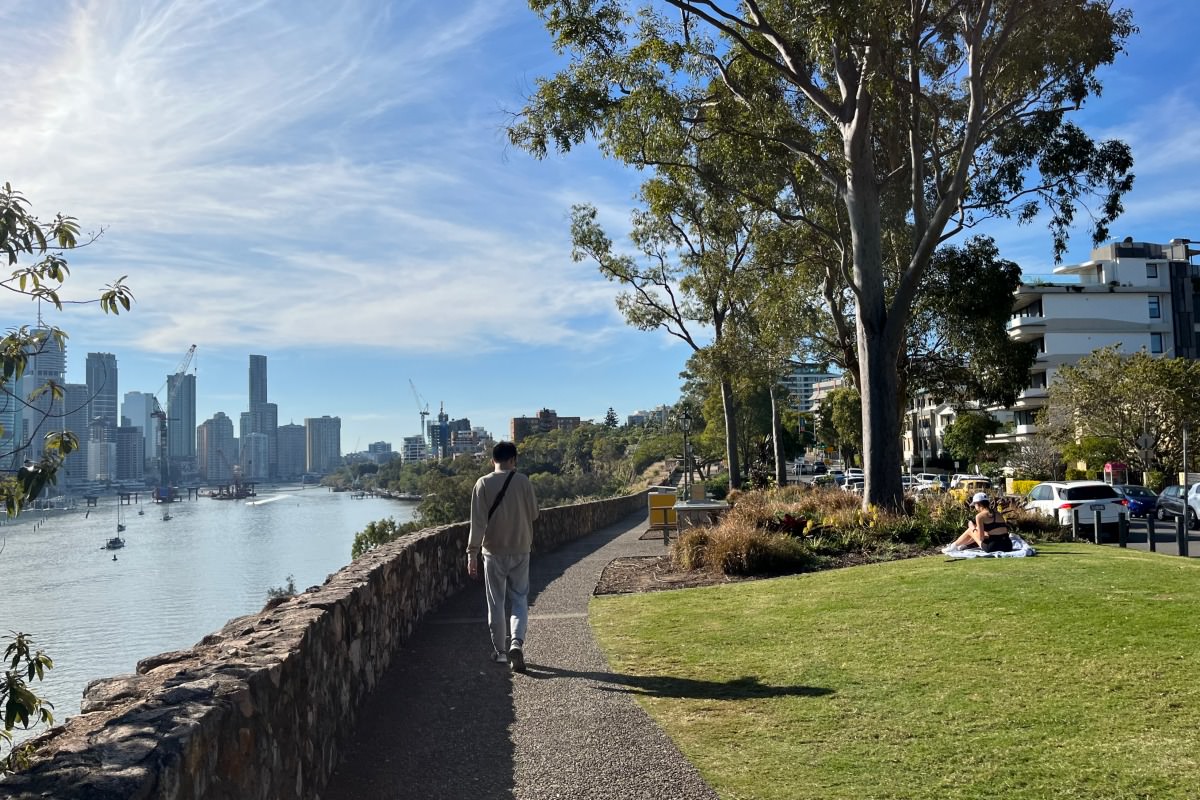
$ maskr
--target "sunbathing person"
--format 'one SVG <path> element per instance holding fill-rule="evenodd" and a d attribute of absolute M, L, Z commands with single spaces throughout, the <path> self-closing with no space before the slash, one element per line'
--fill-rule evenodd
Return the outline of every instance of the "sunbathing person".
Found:
<path fill-rule="evenodd" d="M 978 547 L 986 552 L 1007 552 L 1013 550 L 1013 544 L 1007 524 L 1003 516 L 991 508 L 991 501 L 986 493 L 980 492 L 973 495 L 972 502 L 977 512 L 975 519 L 969 522 L 966 529 L 946 550 Z"/>

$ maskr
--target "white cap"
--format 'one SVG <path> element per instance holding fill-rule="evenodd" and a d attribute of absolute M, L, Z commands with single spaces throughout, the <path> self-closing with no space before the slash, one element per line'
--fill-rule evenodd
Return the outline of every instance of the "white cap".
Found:
<path fill-rule="evenodd" d="M 972 499 L 972 503 L 989 502 L 989 496 L 984 492 L 979 492 L 974 495 Z"/>

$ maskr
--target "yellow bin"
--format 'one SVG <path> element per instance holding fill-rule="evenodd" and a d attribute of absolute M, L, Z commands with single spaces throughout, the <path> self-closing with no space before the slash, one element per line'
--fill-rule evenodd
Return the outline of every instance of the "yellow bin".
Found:
<path fill-rule="evenodd" d="M 655 530 L 674 529 L 677 524 L 677 515 L 674 509 L 677 499 L 675 487 L 663 486 L 661 487 L 652 487 L 648 496 L 649 514 L 649 529 Z"/>

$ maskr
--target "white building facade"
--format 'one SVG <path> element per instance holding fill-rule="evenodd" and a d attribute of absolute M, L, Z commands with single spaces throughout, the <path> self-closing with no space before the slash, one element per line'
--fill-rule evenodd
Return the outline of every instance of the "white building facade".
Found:
<path fill-rule="evenodd" d="M 796 363 L 788 374 L 783 378 L 782 383 L 788 390 L 792 407 L 801 412 L 812 412 L 820 396 L 814 398 L 818 385 L 838 377 L 833 374 L 823 365 L 810 363 Z"/>
<path fill-rule="evenodd" d="M 1036 432 L 1035 414 L 1047 404 L 1048 389 L 1060 367 L 1074 364 L 1098 348 L 1117 345 L 1127 354 L 1143 349 L 1155 356 L 1200 358 L 1200 330 L 1197 325 L 1200 302 L 1200 266 L 1189 263 L 1197 251 L 1189 248 L 1190 241 L 1178 239 L 1164 245 L 1127 240 L 1092 250 L 1092 259 L 1082 264 L 1056 267 L 1054 273 L 1070 280 L 1022 284 L 1017 290 L 1008 327 L 1010 337 L 1037 344 L 1037 355 L 1029 385 L 1011 408 L 1014 424 L 1011 431 L 996 437 L 995 441 L 1016 441 Z"/>

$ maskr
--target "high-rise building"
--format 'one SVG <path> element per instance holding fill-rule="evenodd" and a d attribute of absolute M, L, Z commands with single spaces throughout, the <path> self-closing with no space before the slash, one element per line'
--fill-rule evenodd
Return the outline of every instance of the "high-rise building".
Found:
<path fill-rule="evenodd" d="M 403 439 L 402 452 L 402 459 L 405 464 L 422 461 L 427 458 L 427 445 L 424 436 L 410 436 Z"/>
<path fill-rule="evenodd" d="M 168 404 L 166 411 L 167 416 L 168 448 L 167 457 L 173 462 L 189 462 L 196 457 L 196 378 L 194 374 L 178 373 L 168 376 L 167 380 Z"/>
<path fill-rule="evenodd" d="M 53 337 L 49 329 L 36 328 L 29 332 L 37 340 L 27 349 L 28 357 L 25 373 L 19 382 L 17 393 L 22 401 L 22 438 L 21 445 L 25 446 L 20 455 L 21 459 L 39 460 L 42 456 L 45 433 L 61 428 L 47 416 L 53 411 L 54 398 L 48 391 L 31 400 L 31 394 L 51 381 L 61 385 L 65 383 L 66 347 Z M 87 441 L 86 433 L 81 441 Z"/>
<path fill-rule="evenodd" d="M 22 431 L 22 424 L 21 405 L 15 394 L 14 388 L 7 383 L 0 381 L 0 468 L 14 469 L 19 465 L 13 461 L 20 456 L 18 450 L 20 446 Z"/>
<path fill-rule="evenodd" d="M 294 479 L 300 477 L 306 470 L 306 428 L 302 425 L 288 424 L 277 427 L 277 476 L 286 479 Z"/>
<path fill-rule="evenodd" d="M 267 387 L 267 357 L 263 355 L 253 355 L 249 355 L 249 407 L 252 412 L 258 406 L 266 403 L 268 398 Z"/>
<path fill-rule="evenodd" d="M 90 397 L 89 418 L 93 421 L 99 418 L 107 429 L 102 441 L 115 441 L 115 430 L 119 425 L 118 408 L 118 371 L 116 356 L 111 353 L 92 352 L 87 354 L 85 368 L 87 385 Z"/>
<path fill-rule="evenodd" d="M 267 377 L 267 357 L 263 355 L 249 355 L 249 410 L 243 416 L 239 436 L 244 440 L 249 433 L 261 433 L 267 437 L 267 454 L 259 464 L 262 480 L 278 475 L 278 405 L 268 402 Z"/>
<path fill-rule="evenodd" d="M 268 440 L 266 434 L 254 432 L 246 435 L 239 443 L 242 469 L 242 473 L 246 480 L 253 481 L 266 481 L 268 468 Z"/>
<path fill-rule="evenodd" d="M 153 465 L 157 457 L 158 435 L 159 420 L 152 414 L 157 404 L 153 395 L 146 392 L 134 391 L 125 393 L 121 408 L 121 416 L 128 419 L 131 425 L 138 428 L 142 431 L 144 442 L 144 462 L 148 465 Z"/>
<path fill-rule="evenodd" d="M 232 464 L 236 463 L 236 448 L 233 433 L 234 429 L 232 420 L 222 412 L 217 412 L 214 416 L 197 427 L 197 457 L 201 478 L 211 484 L 223 484 L 233 480 Z"/>
<path fill-rule="evenodd" d="M 89 414 L 90 402 L 90 392 L 86 384 L 69 383 L 63 386 L 62 417 L 59 429 L 73 434 L 78 444 L 78 449 L 69 454 L 64 461 L 59 481 L 64 487 L 77 485 L 95 479 L 89 468 L 89 454 L 91 434 Z"/>
<path fill-rule="evenodd" d="M 813 410 L 814 404 L 814 387 L 821 382 L 837 376 L 828 371 L 823 365 L 812 363 L 793 363 L 791 372 L 785 375 L 782 382 L 789 392 L 792 407 L 801 412 L 809 412 Z"/>
<path fill-rule="evenodd" d="M 306 471 L 321 474 L 327 474 L 337 469 L 342 463 L 340 440 L 340 418 L 326 415 L 319 418 L 305 418 L 306 442 Z"/>
<path fill-rule="evenodd" d="M 144 436 L 142 428 L 131 425 L 123 424 L 116 429 L 116 479 L 120 481 L 129 481 L 140 480 L 144 478 L 146 461 L 145 457 Z"/>

